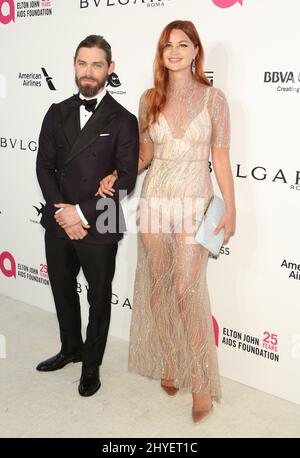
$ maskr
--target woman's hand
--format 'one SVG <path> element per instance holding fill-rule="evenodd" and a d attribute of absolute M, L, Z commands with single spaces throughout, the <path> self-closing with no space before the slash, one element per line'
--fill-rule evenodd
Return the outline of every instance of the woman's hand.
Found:
<path fill-rule="evenodd" d="M 100 181 L 100 185 L 95 195 L 96 196 L 106 197 L 107 196 L 113 196 L 113 195 L 115 191 L 112 186 L 113 186 L 118 177 L 116 170 L 113 174 L 108 175 Z"/>
<path fill-rule="evenodd" d="M 221 229 L 224 228 L 224 244 L 226 244 L 231 236 L 234 235 L 235 231 L 236 219 L 236 215 L 235 210 L 227 210 L 224 215 L 222 219 L 220 221 L 216 229 L 215 228 L 214 234 L 218 234 Z"/>

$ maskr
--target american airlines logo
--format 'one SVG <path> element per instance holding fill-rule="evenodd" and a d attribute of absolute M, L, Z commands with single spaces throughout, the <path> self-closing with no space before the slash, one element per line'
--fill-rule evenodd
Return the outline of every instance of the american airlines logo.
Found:
<path fill-rule="evenodd" d="M 43 78 L 44 78 L 46 82 L 48 87 L 51 91 L 55 91 L 57 89 L 54 85 L 52 76 L 50 76 L 45 68 L 46 67 L 41 67 L 42 73 L 37 73 L 33 72 L 27 73 L 23 73 L 19 72 L 18 77 L 18 79 L 22 81 L 22 86 L 27 87 L 42 87 Z"/>

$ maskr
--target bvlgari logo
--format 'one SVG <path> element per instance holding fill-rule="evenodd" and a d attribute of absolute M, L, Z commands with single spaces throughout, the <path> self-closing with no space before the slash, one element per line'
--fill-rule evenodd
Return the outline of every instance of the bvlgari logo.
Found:
<path fill-rule="evenodd" d="M 119 7 L 132 5 L 139 6 L 143 6 L 151 8 L 156 7 L 161 7 L 165 6 L 171 2 L 171 0 L 79 0 L 79 5 L 81 9 L 92 7 L 115 7 L 113 6 Z"/>
<path fill-rule="evenodd" d="M 268 180 L 274 183 L 279 183 L 289 185 L 289 189 L 300 191 L 300 170 L 296 170 L 291 173 L 286 171 L 282 169 L 278 169 L 269 171 L 263 166 L 257 166 L 247 169 L 240 164 L 236 164 L 236 177 L 243 179 L 253 179 L 257 181 L 263 181 Z"/>
<path fill-rule="evenodd" d="M 28 150 L 33 152 L 37 151 L 37 142 L 33 140 L 27 140 L 14 138 L 4 137 L 0 137 L 0 151 L 2 149 L 1 148 L 6 149 L 6 148 L 14 150 L 16 149 L 22 151 L 26 151 Z"/>
<path fill-rule="evenodd" d="M 119 295 L 113 292 L 112 294 L 111 301 L 111 305 L 113 305 L 121 307 L 127 310 L 132 310 L 132 305 L 129 298 L 128 297 L 124 297 L 120 298 Z M 77 292 L 78 294 L 85 293 L 89 291 L 88 285 L 77 282 Z"/>
<path fill-rule="evenodd" d="M 300 170 L 288 171 L 281 169 L 275 169 L 269 170 L 265 167 L 261 165 L 252 167 L 246 167 L 241 164 L 236 164 L 235 173 L 235 177 L 239 179 L 261 181 L 268 181 L 272 183 L 283 184 L 287 185 L 290 190 L 300 191 Z M 208 163 L 209 167 L 209 171 L 212 172 L 212 165 L 210 161 Z"/>

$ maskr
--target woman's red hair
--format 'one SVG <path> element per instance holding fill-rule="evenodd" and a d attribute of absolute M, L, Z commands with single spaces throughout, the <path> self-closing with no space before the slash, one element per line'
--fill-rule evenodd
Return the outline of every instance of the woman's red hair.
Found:
<path fill-rule="evenodd" d="M 168 82 L 168 71 L 165 67 L 163 61 L 163 52 L 165 47 L 168 42 L 172 30 L 176 29 L 184 32 L 198 49 L 194 64 L 194 78 L 201 83 L 208 86 L 211 85 L 203 70 L 204 50 L 198 33 L 194 24 L 190 21 L 176 20 L 167 25 L 162 32 L 158 42 L 154 64 L 154 88 L 146 92 L 145 97 L 146 114 L 145 119 L 145 125 L 141 126 L 143 131 L 147 129 L 149 125 L 157 121 L 159 114 L 164 108 L 166 101 L 166 94 Z"/>

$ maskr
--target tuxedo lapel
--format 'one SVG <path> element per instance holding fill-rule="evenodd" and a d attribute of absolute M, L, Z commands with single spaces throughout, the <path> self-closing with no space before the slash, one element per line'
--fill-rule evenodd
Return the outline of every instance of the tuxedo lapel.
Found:
<path fill-rule="evenodd" d="M 66 164 L 75 157 L 79 154 L 92 143 L 98 137 L 101 132 L 117 115 L 117 111 L 113 109 L 110 103 L 110 98 L 109 94 L 106 94 L 100 103 L 95 112 L 88 121 L 77 137 L 65 162 Z"/>
<path fill-rule="evenodd" d="M 78 103 L 76 103 L 75 96 L 69 99 L 64 103 L 61 106 L 62 123 L 65 135 L 68 141 L 71 149 L 77 138 L 80 133 L 80 121 L 79 114 Z"/>

